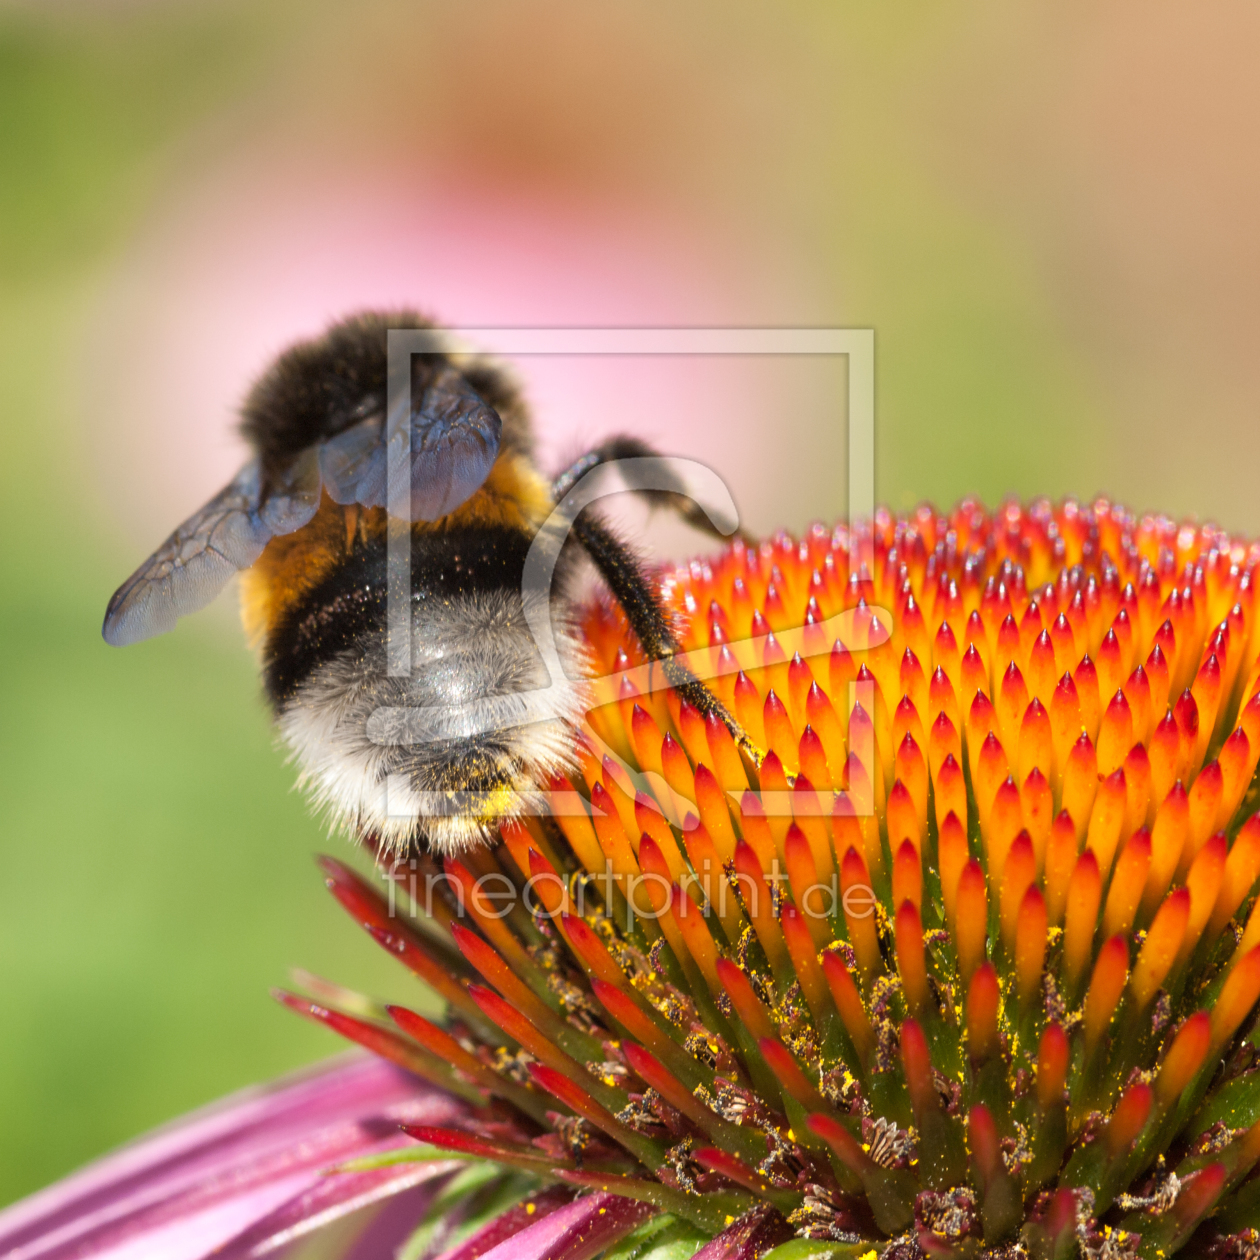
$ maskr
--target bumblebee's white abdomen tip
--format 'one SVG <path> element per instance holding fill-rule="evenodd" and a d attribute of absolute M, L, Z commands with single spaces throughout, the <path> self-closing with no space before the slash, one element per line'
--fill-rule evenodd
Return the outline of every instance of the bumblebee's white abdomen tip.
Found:
<path fill-rule="evenodd" d="M 280 710 L 277 725 L 298 766 L 300 784 L 335 828 L 376 837 L 384 850 L 402 852 L 419 836 L 435 851 L 453 853 L 497 839 L 497 823 L 531 809 L 530 795 L 545 789 L 550 776 L 574 768 L 573 729 L 584 714 L 583 650 L 574 636 L 559 630 L 555 641 L 564 673 L 550 679 L 526 622 L 519 591 L 477 591 L 414 607 L 412 626 L 413 668 L 410 678 L 388 676 L 383 634 L 370 630 L 314 669 Z"/>

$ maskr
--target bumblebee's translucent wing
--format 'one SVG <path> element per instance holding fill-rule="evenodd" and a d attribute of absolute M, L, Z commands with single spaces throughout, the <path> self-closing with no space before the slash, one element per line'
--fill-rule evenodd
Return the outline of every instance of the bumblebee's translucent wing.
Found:
<path fill-rule="evenodd" d="M 501 419 L 454 368 L 444 367 L 424 394 L 411 433 L 411 492 L 412 520 L 432 521 L 458 508 L 484 483 L 498 454 L 502 425 Z"/>
<path fill-rule="evenodd" d="M 383 421 L 378 415 L 364 420 L 299 456 L 282 482 L 271 487 L 263 500 L 258 460 L 249 462 L 224 490 L 179 527 L 112 597 L 102 630 L 107 643 L 126 645 L 171 630 L 179 618 L 208 604 L 236 571 L 253 565 L 272 536 L 293 532 L 310 521 L 318 507 L 322 485 L 336 503 L 386 507 L 388 486 L 388 450 L 383 438 Z M 453 367 L 442 367 L 421 398 L 410 427 L 411 520 L 435 520 L 455 510 L 483 484 L 498 454 L 502 420 Z"/>
<path fill-rule="evenodd" d="M 151 557 L 116 591 L 107 609 L 102 630 L 106 642 L 116 646 L 128 645 L 173 629 L 178 618 L 208 605 L 236 571 L 251 566 L 273 536 L 294 531 L 307 523 L 317 510 L 320 492 L 319 471 L 314 450 L 298 459 L 282 482 L 276 485 L 262 503 L 259 462 L 252 459 L 223 490 L 173 532 Z"/>
<path fill-rule="evenodd" d="M 308 449 L 298 457 L 283 476 L 270 488 L 264 501 L 258 511 L 259 518 L 274 536 L 295 532 L 309 522 L 317 511 L 321 496 L 321 482 L 318 455 L 314 449 Z"/>
<path fill-rule="evenodd" d="M 487 405 L 455 369 L 444 366 L 422 397 L 413 417 L 410 434 L 411 490 L 412 521 L 436 520 L 458 508 L 483 484 L 498 454 L 502 423 L 497 413 Z M 369 507 L 382 507 L 388 504 L 388 452 L 391 447 L 401 453 L 400 435 L 391 439 L 389 448 L 382 440 L 383 421 L 377 416 L 355 425 L 321 444 L 319 460 L 324 487 L 339 504 L 357 503 Z"/>
<path fill-rule="evenodd" d="M 382 441 L 382 420 L 379 415 L 356 424 L 323 443 L 319 449 L 319 465 L 324 487 L 335 502 L 342 505 L 357 503 L 370 507 L 385 505 L 387 492 L 385 447 Z"/>

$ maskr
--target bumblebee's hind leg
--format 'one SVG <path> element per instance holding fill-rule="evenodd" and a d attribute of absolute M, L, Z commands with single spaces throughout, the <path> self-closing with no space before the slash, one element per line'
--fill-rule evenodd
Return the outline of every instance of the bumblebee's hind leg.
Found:
<path fill-rule="evenodd" d="M 587 508 L 574 520 L 573 533 L 620 604 L 648 659 L 659 662 L 669 683 L 678 694 L 705 716 L 712 714 L 725 725 L 738 745 L 758 767 L 764 755 L 717 696 L 676 657 L 680 646 L 658 594 L 630 548 Z M 657 455 L 653 449 L 635 438 L 613 438 L 574 463 L 553 482 L 553 497 L 558 503 L 586 473 L 600 465 L 619 459 Z M 688 521 L 720 537 L 699 507 L 686 497 L 680 481 L 678 491 L 637 493 L 663 498 Z"/>

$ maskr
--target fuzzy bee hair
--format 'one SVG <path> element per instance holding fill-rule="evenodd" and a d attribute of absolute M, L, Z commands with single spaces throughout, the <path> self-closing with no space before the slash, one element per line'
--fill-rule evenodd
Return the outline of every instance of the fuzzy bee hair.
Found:
<path fill-rule="evenodd" d="M 670 684 L 703 713 L 718 715 L 748 751 L 748 739 L 719 701 L 674 658 L 678 646 L 657 592 L 625 545 L 589 512 L 580 512 L 556 564 L 552 591 L 523 593 L 530 546 L 557 501 L 599 464 L 654 454 L 636 438 L 611 438 L 549 484 L 535 466 L 532 428 L 519 390 L 501 366 L 445 345 L 427 320 L 408 311 L 354 316 L 284 353 L 253 387 L 244 405 L 242 429 L 254 456 L 225 488 L 179 527 L 115 594 L 106 612 L 103 635 L 120 646 L 172 628 L 177 618 L 202 606 L 240 569 L 243 624 L 261 656 L 264 688 L 303 785 L 332 822 L 387 853 L 421 843 L 446 854 L 492 840 L 500 822 L 521 814 L 555 774 L 573 768 L 574 728 L 584 715 L 586 662 L 570 621 L 573 562 L 580 547 L 605 579 L 651 659 L 660 660 Z M 410 448 L 410 674 L 393 676 L 387 666 L 387 516 L 385 506 L 389 332 L 396 329 L 425 329 L 434 348 L 411 356 Z M 561 674 L 545 664 L 530 627 L 550 623 Z M 659 498 L 703 525 L 671 480 Z"/>
<path fill-rule="evenodd" d="M 583 718 L 585 694 L 580 683 L 564 677 L 549 699 L 554 717 L 534 722 L 520 694 L 548 686 L 549 679 L 530 636 L 519 591 L 470 591 L 451 601 L 414 610 L 412 622 L 413 666 L 410 677 L 388 677 L 383 636 L 373 628 L 363 632 L 311 674 L 278 710 L 277 725 L 299 768 L 299 783 L 334 825 L 355 834 L 375 836 L 386 851 L 401 853 L 422 833 L 430 848 L 447 854 L 493 840 L 496 821 L 522 811 L 524 792 L 546 789 L 548 777 L 573 769 L 572 730 Z M 395 713 L 448 705 L 455 694 L 490 701 L 498 729 L 470 738 L 417 740 Z M 576 673 L 584 654 L 571 632 L 558 635 L 561 658 Z"/>
<path fill-rule="evenodd" d="M 483 486 L 451 515 L 412 526 L 411 676 L 391 678 L 386 665 L 385 522 L 382 508 L 354 511 L 326 501 L 305 529 L 273 542 L 242 583 L 244 618 L 262 652 L 264 681 L 282 738 L 298 768 L 299 782 L 332 824 L 395 854 L 418 842 L 443 853 L 490 841 L 499 822 L 522 811 L 526 794 L 545 789 L 549 776 L 572 768 L 573 727 L 582 719 L 584 657 L 565 618 L 571 562 L 562 564 L 556 595 L 556 642 L 566 677 L 549 679 L 525 618 L 521 575 L 531 539 L 550 506 L 549 489 L 533 465 L 533 434 L 518 389 L 502 369 L 486 360 L 414 355 L 412 397 L 418 399 L 439 367 L 455 362 L 463 378 L 503 421 L 498 455 Z M 431 326 L 406 312 L 356 317 L 333 328 L 321 341 L 296 346 L 255 386 L 245 405 L 243 430 L 267 469 L 280 470 L 312 445 L 385 408 L 386 329 Z M 497 728 L 462 737 L 426 737 L 390 730 L 387 713 L 464 705 L 472 700 L 488 703 Z M 520 698 L 549 684 L 550 715 L 533 721 Z"/>
<path fill-rule="evenodd" d="M 360 312 L 333 325 L 322 338 L 298 343 L 285 351 L 251 388 L 243 405 L 240 431 L 253 450 L 262 458 L 265 475 L 275 475 L 298 454 L 374 412 L 384 412 L 386 396 L 387 338 L 389 330 L 416 329 L 441 334 L 431 320 L 405 309 L 392 312 Z M 412 356 L 412 395 L 416 399 L 439 366 L 452 362 L 475 391 L 504 422 L 500 450 L 532 458 L 534 454 L 533 427 L 518 385 L 503 365 L 483 357 L 457 353 L 453 349 L 442 355 L 420 354 Z"/>

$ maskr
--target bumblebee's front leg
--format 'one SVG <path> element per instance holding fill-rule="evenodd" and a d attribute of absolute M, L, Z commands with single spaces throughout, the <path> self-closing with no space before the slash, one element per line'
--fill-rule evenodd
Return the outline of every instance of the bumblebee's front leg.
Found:
<path fill-rule="evenodd" d="M 660 453 L 640 439 L 624 435 L 611 437 L 581 457 L 555 479 L 552 487 L 553 499 L 558 504 L 585 475 L 597 467 L 622 461 L 647 458 L 660 459 Z M 678 514 L 687 524 L 725 542 L 728 536 L 719 531 L 707 515 L 690 496 L 682 479 L 670 477 L 671 485 L 665 489 L 646 489 L 637 487 L 629 480 L 626 488 L 653 504 L 662 504 Z M 740 529 L 736 535 L 748 543 L 752 540 Z"/>
<path fill-rule="evenodd" d="M 577 514 L 572 531 L 620 604 L 648 659 L 660 663 L 669 685 L 704 716 L 713 715 L 725 725 L 735 741 L 757 767 L 761 764 L 765 751 L 757 747 L 723 703 L 686 665 L 676 659 L 680 647 L 658 593 L 629 547 L 588 508 Z M 590 470 L 617 460 L 657 456 L 657 452 L 636 438 L 616 437 L 580 458 L 553 482 L 553 497 L 558 503 Z M 680 480 L 677 490 L 659 491 L 631 490 L 646 497 L 662 498 L 688 522 L 720 537 L 706 516 L 687 495 Z"/>

